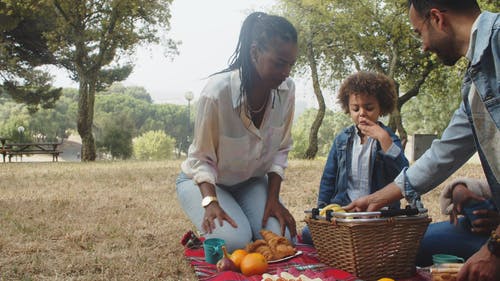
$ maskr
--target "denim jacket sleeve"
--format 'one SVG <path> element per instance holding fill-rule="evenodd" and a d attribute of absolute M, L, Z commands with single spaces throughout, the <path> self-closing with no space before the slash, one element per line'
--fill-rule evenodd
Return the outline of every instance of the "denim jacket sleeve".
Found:
<path fill-rule="evenodd" d="M 448 126 L 439 140 L 434 140 L 430 148 L 411 166 L 398 175 L 394 182 L 400 187 L 404 196 L 410 204 L 415 203 L 415 200 L 419 199 L 419 195 L 426 193 L 441 183 L 465 163 L 476 151 L 473 136 L 463 102 L 455 112 Z"/>
<path fill-rule="evenodd" d="M 337 172 L 338 166 L 337 159 L 337 152 L 336 145 L 337 139 L 335 139 L 330 150 L 321 179 L 318 197 L 318 201 L 317 203 L 319 207 L 330 204 L 330 200 L 335 193 Z"/>

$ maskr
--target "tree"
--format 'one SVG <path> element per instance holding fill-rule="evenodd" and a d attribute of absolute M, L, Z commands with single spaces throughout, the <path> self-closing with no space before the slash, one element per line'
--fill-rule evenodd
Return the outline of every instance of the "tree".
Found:
<path fill-rule="evenodd" d="M 43 65 L 55 63 L 53 56 L 49 50 L 47 43 L 42 34 L 51 29 L 53 24 L 43 11 L 39 10 L 34 11 L 30 9 L 28 3 L 21 1 L 2 1 L 0 4 L 0 30 L 1 34 L 0 41 L 0 96 L 3 93 L 10 95 L 16 102 L 27 104 L 30 112 L 36 112 L 39 108 L 39 104 L 44 108 L 50 108 L 54 106 L 55 102 L 61 95 L 61 88 L 54 89 L 51 84 L 51 77 L 47 73 L 36 68 Z"/>
<path fill-rule="evenodd" d="M 147 1 L 125 0 L 84 0 L 80 1 L 64 0 L 38 1 L 33 0 L 25 2 L 45 12 L 54 25 L 52 29 L 44 34 L 48 46 L 58 65 L 64 67 L 72 74 L 72 78 L 79 83 L 79 91 L 77 128 L 82 140 L 82 161 L 93 161 L 96 157 L 96 150 L 94 137 L 92 131 L 94 112 L 95 93 L 118 81 L 125 79 L 131 72 L 132 66 L 122 60 L 134 51 L 134 47 L 141 43 L 158 42 L 158 30 L 169 30 L 170 10 L 171 0 L 155 0 Z M 169 40 L 167 45 L 171 55 L 176 53 L 176 43 Z"/>
<path fill-rule="evenodd" d="M 318 151 L 316 156 L 326 157 L 329 152 L 335 136 L 344 128 L 352 124 L 352 121 L 348 115 L 342 112 L 334 112 L 330 110 L 326 110 L 322 124 L 318 131 Z M 308 132 L 311 124 L 317 115 L 317 109 L 308 109 L 296 121 L 292 129 L 292 135 L 294 142 L 293 148 L 289 155 L 293 158 L 303 158 L 306 154 L 305 152 L 308 147 Z"/>
<path fill-rule="evenodd" d="M 133 147 L 132 142 L 134 127 L 134 121 L 129 114 L 125 113 L 117 114 L 102 113 L 96 120 L 96 141 L 97 147 L 101 152 L 108 153 L 115 159 L 127 159 L 131 157 L 133 153 Z"/>
<path fill-rule="evenodd" d="M 148 131 L 140 136 L 133 140 L 133 149 L 135 158 L 141 160 L 159 160 L 170 159 L 173 157 L 173 153 L 175 145 L 175 140 L 171 137 L 166 134 L 162 131 Z"/>
<path fill-rule="evenodd" d="M 406 16 L 407 12 L 406 1 L 396 0 L 365 0 L 355 1 L 341 0 L 331 1 L 309 0 L 282 0 L 286 16 L 299 26 L 301 38 L 305 45 L 302 49 L 298 63 L 299 69 L 309 68 L 313 82 L 315 94 L 319 101 L 320 109 L 317 117 L 322 117 L 324 105 L 321 88 L 336 89 L 338 83 L 346 77 L 348 73 L 363 70 L 369 70 L 383 73 L 395 80 L 397 85 L 408 90 L 400 97 L 397 110 L 392 115 L 390 125 L 396 127 L 402 139 L 406 139 L 406 132 L 402 124 L 399 112 L 403 104 L 412 97 L 417 95 L 428 75 L 439 68 L 433 56 L 421 53 L 418 46 L 419 42 L 411 36 L 411 29 Z M 312 136 L 310 146 L 315 146 L 306 153 L 306 158 L 313 158 L 317 149 L 317 144 Z M 317 118 L 311 129 L 311 134 L 316 134 L 323 118 Z"/>

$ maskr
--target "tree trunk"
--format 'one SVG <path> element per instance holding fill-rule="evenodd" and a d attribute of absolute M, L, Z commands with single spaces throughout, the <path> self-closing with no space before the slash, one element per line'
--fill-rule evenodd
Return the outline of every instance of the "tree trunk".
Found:
<path fill-rule="evenodd" d="M 307 55 L 309 63 L 311 70 L 311 75 L 313 83 L 314 94 L 315 94 L 318 102 L 319 108 L 315 119 L 311 127 L 309 138 L 309 145 L 305 153 L 304 157 L 307 159 L 314 159 L 317 153 L 318 149 L 318 132 L 324 118 L 325 112 L 325 104 L 324 99 L 322 94 L 318 76 L 317 65 L 314 54 L 314 51 L 311 38 L 310 37 L 307 46 Z"/>
<path fill-rule="evenodd" d="M 77 122 L 77 126 L 78 132 L 82 140 L 81 157 L 82 161 L 95 161 L 96 157 L 96 151 L 95 142 L 92 130 L 94 111 L 95 89 L 95 82 L 87 82 L 88 80 L 84 77 L 80 76 L 79 91 L 78 113 Z"/>
<path fill-rule="evenodd" d="M 397 107 L 395 111 L 391 113 L 389 122 L 388 126 L 395 132 L 398 132 L 402 143 L 403 150 L 405 149 L 408 139 L 407 131 L 405 129 L 402 122 L 401 113 L 401 109 L 403 105 L 413 97 L 418 95 L 421 87 L 431 72 L 436 68 L 437 68 L 436 64 L 429 60 L 426 65 L 422 73 L 420 78 L 410 90 L 406 92 L 403 96 L 399 96 L 397 103 Z M 396 83 L 396 92 L 399 93 L 399 83 Z"/>
<path fill-rule="evenodd" d="M 389 126 L 394 132 L 398 132 L 402 145 L 403 152 L 405 149 L 406 145 L 408 141 L 408 137 L 407 132 L 404 127 L 402 123 L 402 120 L 400 112 L 400 106 L 398 106 L 395 111 L 391 113 L 389 122 Z"/>
<path fill-rule="evenodd" d="M 407 131 L 405 129 L 402 123 L 401 110 L 402 104 L 400 99 L 398 99 L 397 102 L 396 108 L 390 115 L 388 127 L 389 126 L 394 132 L 398 132 L 401 142 L 403 151 L 405 150 L 408 139 Z M 396 88 L 396 92 L 399 93 L 400 85 L 395 81 L 394 81 Z"/>

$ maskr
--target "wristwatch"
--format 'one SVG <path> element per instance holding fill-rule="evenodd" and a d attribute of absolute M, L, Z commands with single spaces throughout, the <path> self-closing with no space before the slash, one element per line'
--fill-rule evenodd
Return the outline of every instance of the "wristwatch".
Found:
<path fill-rule="evenodd" d="M 217 197 L 215 196 L 207 196 L 203 198 L 201 202 L 202 207 L 204 208 L 206 207 L 213 202 L 218 202 Z"/>
<path fill-rule="evenodd" d="M 488 239 L 487 246 L 488 250 L 494 255 L 499 258 L 500 258 L 500 235 L 497 235 L 495 231 L 492 231 L 490 238 Z"/>

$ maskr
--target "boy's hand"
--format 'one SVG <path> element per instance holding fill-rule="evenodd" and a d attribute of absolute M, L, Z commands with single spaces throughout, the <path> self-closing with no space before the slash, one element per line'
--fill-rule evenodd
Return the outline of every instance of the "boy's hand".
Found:
<path fill-rule="evenodd" d="M 385 153 L 390 148 L 392 144 L 392 140 L 390 136 L 379 124 L 368 119 L 364 117 L 360 117 L 359 120 L 358 129 L 365 135 L 377 140 L 381 145 L 381 146 Z"/>

